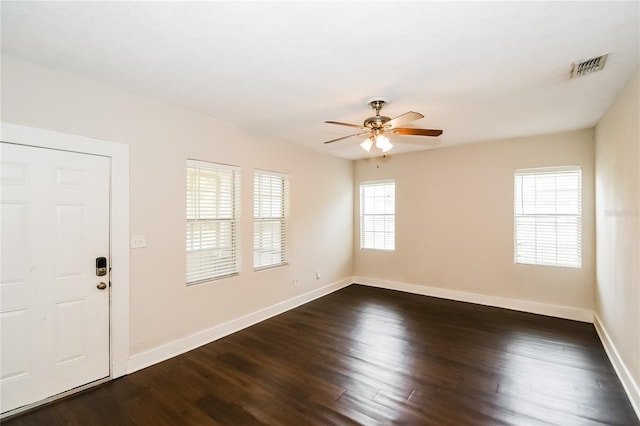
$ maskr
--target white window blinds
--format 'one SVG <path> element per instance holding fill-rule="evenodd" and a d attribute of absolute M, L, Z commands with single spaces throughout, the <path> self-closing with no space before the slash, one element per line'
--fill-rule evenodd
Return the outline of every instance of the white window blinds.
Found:
<path fill-rule="evenodd" d="M 360 186 L 360 247 L 364 249 L 395 250 L 395 181 L 375 181 L 373 182 L 363 182 Z"/>
<path fill-rule="evenodd" d="M 287 264 L 287 254 L 289 223 L 289 177 L 278 173 L 255 170 L 254 175 L 254 270 L 262 269 Z"/>
<path fill-rule="evenodd" d="M 557 168 L 524 169 L 515 171 L 515 263 L 573 267 L 581 267 L 581 167 L 563 167 Z"/>
<path fill-rule="evenodd" d="M 239 205 L 240 169 L 234 166 L 191 160 L 187 160 L 186 207 L 187 228 L 186 233 L 186 247 L 187 261 L 186 282 L 190 284 L 237 274 L 240 268 L 239 255 Z"/>

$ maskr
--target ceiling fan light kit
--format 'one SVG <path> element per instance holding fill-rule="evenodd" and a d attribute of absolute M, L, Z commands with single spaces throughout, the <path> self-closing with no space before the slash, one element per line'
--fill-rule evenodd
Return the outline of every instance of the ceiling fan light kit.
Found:
<path fill-rule="evenodd" d="M 380 134 L 376 136 L 376 147 L 382 150 L 382 152 L 386 152 L 390 150 L 393 146 L 389 140 L 388 138 L 381 134 Z"/>
<path fill-rule="evenodd" d="M 441 136 L 443 130 L 433 129 L 402 128 L 397 127 L 425 117 L 421 114 L 416 112 L 410 111 L 394 118 L 383 116 L 380 115 L 380 110 L 384 107 L 389 104 L 389 99 L 385 97 L 375 97 L 367 99 L 367 105 L 374 110 L 375 115 L 364 120 L 363 125 L 359 125 L 334 121 L 325 121 L 325 123 L 357 128 L 361 130 L 359 133 L 349 135 L 324 142 L 326 144 L 335 142 L 355 136 L 359 136 L 368 135 L 368 138 L 359 145 L 366 151 L 370 152 L 375 140 L 375 146 L 384 153 L 392 149 L 393 145 L 383 133 L 391 133 L 399 135 L 423 136 L 434 137 Z"/>
<path fill-rule="evenodd" d="M 379 149 L 384 153 L 388 152 L 392 147 L 393 149 L 393 145 L 388 138 L 381 134 L 375 136 L 375 146 Z M 373 138 L 368 138 L 364 141 L 360 145 L 365 151 L 370 152 L 373 145 Z"/>
<path fill-rule="evenodd" d="M 365 141 L 360 144 L 360 145 L 365 151 L 370 152 L 373 142 L 371 139 L 372 138 L 367 138 Z"/>

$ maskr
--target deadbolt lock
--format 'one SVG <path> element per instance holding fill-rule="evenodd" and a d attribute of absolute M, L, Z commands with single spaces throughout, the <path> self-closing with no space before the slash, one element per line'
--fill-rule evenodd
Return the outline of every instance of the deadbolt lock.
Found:
<path fill-rule="evenodd" d="M 107 259 L 104 257 L 100 257 L 96 258 L 96 275 L 99 276 L 103 276 L 107 274 Z"/>
<path fill-rule="evenodd" d="M 97 287 L 99 290 L 103 290 L 107 288 L 107 284 L 104 282 L 100 282 L 97 286 Z"/>

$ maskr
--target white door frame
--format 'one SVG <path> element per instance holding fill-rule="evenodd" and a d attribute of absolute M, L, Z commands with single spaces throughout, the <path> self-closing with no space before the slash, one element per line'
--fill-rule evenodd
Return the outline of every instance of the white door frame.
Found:
<path fill-rule="evenodd" d="M 129 146 L 125 144 L 19 125 L 0 122 L 0 135 L 2 141 L 31 146 L 105 156 L 111 158 L 110 182 L 111 188 L 110 235 L 111 283 L 110 324 L 110 375 L 111 379 L 126 375 L 126 365 L 129 354 Z"/>

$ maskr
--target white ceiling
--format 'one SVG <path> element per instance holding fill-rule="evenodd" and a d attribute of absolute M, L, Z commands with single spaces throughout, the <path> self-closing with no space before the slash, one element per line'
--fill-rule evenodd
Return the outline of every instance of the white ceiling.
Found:
<path fill-rule="evenodd" d="M 55 2 L 1 1 L 3 52 L 76 74 L 190 110 L 256 130 L 271 137 L 350 159 L 363 156 L 356 137 L 328 145 L 321 143 L 357 130 L 323 123 L 326 119 L 359 124 L 373 113 L 366 105 L 366 98 L 379 95 L 392 99 L 383 114 L 392 117 L 410 110 L 423 113 L 426 117 L 414 123 L 417 127 L 443 129 L 445 133 L 434 142 L 426 138 L 392 136 L 396 153 L 419 149 L 592 127 L 606 110 L 639 62 L 640 2 L 150 2 Z M 572 62 L 609 52 L 605 70 L 577 79 L 568 79 Z M 420 142 L 424 145 L 406 144 L 400 141 Z"/>

